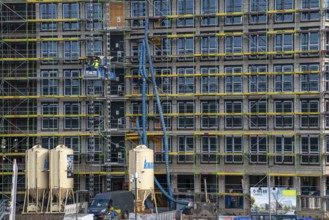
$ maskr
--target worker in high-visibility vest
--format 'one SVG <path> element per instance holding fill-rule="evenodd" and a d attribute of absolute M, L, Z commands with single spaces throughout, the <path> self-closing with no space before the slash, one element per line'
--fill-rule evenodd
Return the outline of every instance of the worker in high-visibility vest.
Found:
<path fill-rule="evenodd" d="M 93 67 L 96 71 L 98 69 L 100 64 L 98 59 L 96 59 L 93 63 Z"/>

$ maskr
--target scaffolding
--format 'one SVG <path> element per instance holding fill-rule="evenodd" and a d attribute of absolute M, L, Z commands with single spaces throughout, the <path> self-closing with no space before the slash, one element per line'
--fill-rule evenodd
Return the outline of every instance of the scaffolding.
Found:
<path fill-rule="evenodd" d="M 74 176 L 75 180 L 74 190 L 88 189 L 91 197 L 96 193 L 107 191 L 126 189 L 125 179 L 126 173 L 124 138 L 124 70 L 125 66 L 123 57 L 124 43 L 123 39 L 125 28 L 124 14 L 125 6 L 123 2 L 107 0 L 97 1 L 75 0 L 44 0 L 40 1 L 28 0 L 20 1 L 0 1 L 0 55 L 1 72 L 0 76 L 1 120 L 0 134 L 1 148 L 0 157 L 2 158 L 0 175 L 1 183 L 1 198 L 5 199 L 10 197 L 11 181 L 11 172 L 10 167 L 13 159 L 17 159 L 19 169 L 18 186 L 19 202 L 24 200 L 25 151 L 36 144 L 40 144 L 45 148 L 51 149 L 58 144 L 64 144 L 74 150 Z M 101 56 L 105 58 L 108 68 L 116 74 L 116 78 L 90 80 L 84 77 L 85 63 L 90 56 Z"/>
<path fill-rule="evenodd" d="M 149 1 L 72 0 L 22 0 L 13 2 L 0 0 L 0 60 L 1 70 L 0 79 L 1 117 L 0 138 L 1 198 L 8 198 L 10 190 L 12 159 L 17 159 L 19 170 L 18 194 L 23 195 L 24 187 L 24 151 L 37 143 L 49 149 L 63 143 L 74 149 L 75 169 L 75 189 L 89 189 L 91 197 L 94 193 L 127 188 L 125 150 L 138 145 L 140 140 L 136 125 L 141 115 L 141 78 L 138 74 L 139 52 L 137 47 L 144 35 L 145 17 L 150 20 L 148 40 L 151 47 L 157 82 L 167 127 L 170 146 L 169 154 L 172 184 L 176 198 L 203 201 L 205 187 L 209 190 L 211 201 L 216 202 L 223 213 L 247 214 L 250 206 L 249 192 L 251 186 L 261 187 L 269 184 L 274 187 L 285 186 L 296 188 L 298 197 L 297 211 L 299 216 L 327 217 L 327 193 L 329 184 L 327 167 L 328 155 L 328 101 L 329 82 L 327 6 L 324 0 L 311 6 L 295 0 L 293 4 L 276 5 L 278 1 L 245 1 L 238 7 L 230 7 L 225 4 L 238 1 L 211 1 L 167 0 Z M 166 186 L 165 175 L 163 139 L 158 112 L 154 106 L 155 97 L 153 88 L 148 87 L 147 137 L 149 147 L 155 149 L 156 173 L 159 182 Z M 116 77 L 109 79 L 87 79 L 83 77 L 85 62 L 90 56 L 104 56 L 109 68 L 113 68 Z M 168 205 L 161 198 L 161 194 L 157 192 L 160 206 Z M 207 178 L 207 187 L 204 186 L 203 178 Z"/>
<path fill-rule="evenodd" d="M 328 30 L 327 19 L 328 7 L 323 0 L 316 6 L 305 5 L 299 1 L 279 5 L 278 1 L 191 1 L 187 0 L 175 1 L 159 0 L 161 1 L 129 1 L 127 5 L 127 21 L 132 31 L 126 34 L 128 45 L 126 58 L 130 63 L 126 76 L 126 102 L 127 132 L 125 136 L 126 142 L 132 147 L 140 142 L 139 120 L 142 116 L 142 85 L 144 77 L 138 74 L 138 63 L 140 59 L 138 45 L 144 37 L 145 18 L 150 20 L 148 42 L 151 48 L 152 58 L 165 119 L 169 144 L 170 169 L 174 194 L 178 198 L 205 201 L 205 189 L 208 188 L 211 200 L 217 204 L 222 214 L 250 214 L 250 187 L 284 186 L 297 189 L 297 217 L 327 218 L 327 193 L 328 125 L 326 121 L 328 109 Z M 165 187 L 164 142 L 159 119 L 160 115 L 155 106 L 156 94 L 152 86 L 147 87 L 147 133 L 148 145 L 155 150 L 156 176 Z M 204 186 L 203 178 L 207 178 L 207 187 Z M 310 86 L 314 78 L 314 87 Z M 309 108 L 312 102 L 315 108 Z"/>

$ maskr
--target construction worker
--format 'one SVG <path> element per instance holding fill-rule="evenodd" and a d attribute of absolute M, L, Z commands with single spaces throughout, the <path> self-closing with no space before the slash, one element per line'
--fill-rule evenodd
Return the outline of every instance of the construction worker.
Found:
<path fill-rule="evenodd" d="M 109 210 L 109 215 L 110 215 L 112 219 L 120 219 L 121 214 L 121 210 L 119 209 L 115 209 L 114 207 L 110 207 Z"/>
<path fill-rule="evenodd" d="M 97 70 L 98 69 L 100 64 L 98 59 L 96 59 L 93 63 L 92 65 L 95 70 Z"/>

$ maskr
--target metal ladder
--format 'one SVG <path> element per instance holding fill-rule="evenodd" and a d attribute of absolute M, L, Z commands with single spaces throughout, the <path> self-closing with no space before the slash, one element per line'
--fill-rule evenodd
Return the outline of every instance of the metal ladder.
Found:
<path fill-rule="evenodd" d="M 108 80 L 107 83 L 107 90 L 106 88 L 107 94 L 106 92 L 107 97 L 106 101 L 107 107 L 107 120 L 104 121 L 107 122 L 107 131 L 108 129 L 107 136 L 107 146 L 106 153 L 105 170 L 106 172 L 110 172 L 112 171 L 111 166 L 111 153 L 112 155 L 111 146 L 111 115 L 111 103 L 112 105 L 111 98 L 111 80 Z M 111 65 L 111 58 L 110 60 L 111 52 L 111 46 L 110 42 L 111 38 L 110 33 L 110 29 L 106 28 L 105 33 L 106 31 L 106 61 L 107 65 Z M 105 7 L 106 5 L 106 13 L 104 19 L 105 26 L 109 28 L 110 9 L 110 5 L 109 1 L 107 1 Z M 111 193 L 112 189 L 112 177 L 109 173 L 106 176 L 106 191 Z M 110 71 L 111 66 L 108 66 L 108 70 Z"/>
<path fill-rule="evenodd" d="M 92 116 L 88 116 L 88 118 L 89 132 L 91 136 L 88 137 L 88 161 L 90 162 L 94 162 L 95 160 L 95 147 L 94 126 L 94 116 L 93 118 L 94 112 L 94 102 L 92 97 L 89 101 L 88 106 L 88 110 L 90 115 Z M 94 51 L 93 37 L 93 33 L 94 29 L 93 24 L 92 25 L 94 14 L 93 5 L 93 1 L 91 0 L 89 2 L 88 14 L 90 15 L 90 20 L 91 26 L 90 30 L 91 44 L 91 50 Z M 89 197 L 91 200 L 94 196 L 94 175 L 90 173 L 89 178 Z M 86 81 L 88 90 L 88 93 L 91 97 L 94 96 L 94 81 L 90 80 Z"/>

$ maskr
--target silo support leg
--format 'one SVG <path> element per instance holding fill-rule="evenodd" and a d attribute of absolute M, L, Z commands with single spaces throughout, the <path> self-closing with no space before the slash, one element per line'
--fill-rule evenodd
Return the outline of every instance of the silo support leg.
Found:
<path fill-rule="evenodd" d="M 25 208 L 27 204 L 26 203 L 26 199 L 28 192 L 26 192 L 24 198 L 23 210 L 22 213 L 25 213 Z"/>
<path fill-rule="evenodd" d="M 65 202 L 63 208 L 63 213 L 65 210 L 65 208 L 67 204 L 68 194 L 69 196 L 69 190 L 66 190 Z"/>
<path fill-rule="evenodd" d="M 156 211 L 156 214 L 158 214 L 157 204 L 156 199 L 155 192 L 153 188 L 152 190 L 152 196 L 153 198 Z"/>
<path fill-rule="evenodd" d="M 38 213 L 39 211 L 39 191 L 40 190 L 36 189 L 36 193 L 35 206 L 35 212 Z"/>
<path fill-rule="evenodd" d="M 45 192 L 45 190 L 43 190 L 42 202 L 41 207 L 41 212 L 43 212 L 44 206 Z"/>

